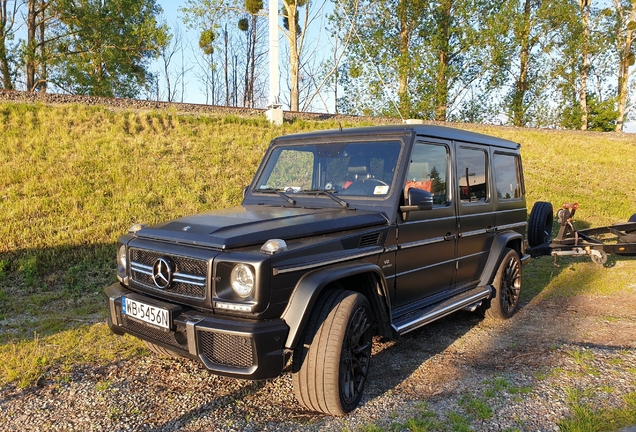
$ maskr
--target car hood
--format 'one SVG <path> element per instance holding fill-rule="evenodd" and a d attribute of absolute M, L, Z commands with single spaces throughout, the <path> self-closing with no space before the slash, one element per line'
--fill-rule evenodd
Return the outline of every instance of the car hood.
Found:
<path fill-rule="evenodd" d="M 388 224 L 387 218 L 379 212 L 329 208 L 317 209 L 277 207 L 256 206 L 242 206 L 185 217 L 141 229 L 135 234 L 141 238 L 154 239 L 224 249 L 229 249 L 262 244 L 269 239 L 281 239 L 286 240 L 330 233 L 340 231 Z"/>

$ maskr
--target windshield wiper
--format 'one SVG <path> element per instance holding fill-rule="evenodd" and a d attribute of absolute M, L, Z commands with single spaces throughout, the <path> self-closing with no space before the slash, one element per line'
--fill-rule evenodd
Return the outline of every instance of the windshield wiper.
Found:
<path fill-rule="evenodd" d="M 318 195 L 324 195 L 330 198 L 334 201 L 341 205 L 342 207 L 346 209 L 350 208 L 350 204 L 346 201 L 334 195 L 335 191 L 331 190 L 318 189 L 314 189 L 314 190 L 303 191 L 303 193 Z"/>
<path fill-rule="evenodd" d="M 296 205 L 296 200 L 295 200 L 286 194 L 276 189 L 272 188 L 265 188 L 261 189 L 255 189 L 254 191 L 256 192 L 269 193 L 273 192 L 277 194 L 284 199 L 289 203 L 292 205 Z"/>

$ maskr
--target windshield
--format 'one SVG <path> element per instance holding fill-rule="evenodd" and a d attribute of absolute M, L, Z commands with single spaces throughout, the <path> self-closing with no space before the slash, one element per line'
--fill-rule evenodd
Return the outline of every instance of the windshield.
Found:
<path fill-rule="evenodd" d="M 364 196 L 381 198 L 388 196 L 393 186 L 397 163 L 400 153 L 401 145 L 400 141 L 377 141 L 372 142 L 337 143 L 290 146 L 281 146 L 273 150 L 257 182 L 254 191 L 259 192 L 275 191 L 293 194 L 314 191 L 327 191 L 344 196 Z"/>

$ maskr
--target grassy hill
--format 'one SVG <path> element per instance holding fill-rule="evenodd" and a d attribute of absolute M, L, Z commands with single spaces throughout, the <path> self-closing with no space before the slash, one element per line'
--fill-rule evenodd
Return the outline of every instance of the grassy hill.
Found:
<path fill-rule="evenodd" d="M 183 215 L 239 204 L 242 188 L 248 184 L 269 141 L 275 136 L 306 130 L 337 128 L 338 123 L 297 120 L 274 129 L 264 118 L 180 114 L 175 111 L 113 111 L 102 107 L 0 103 L 0 300 L 0 358 L 5 364 L 0 383 L 22 378 L 7 361 L 8 356 L 15 362 L 36 356 L 45 366 L 60 355 L 82 359 L 84 354 L 60 350 L 80 349 L 77 339 L 107 338 L 112 350 L 103 356 L 134 352 L 140 347 L 133 339 L 110 338 L 103 322 L 96 327 L 77 327 L 103 321 L 106 315 L 102 288 L 115 280 L 114 241 L 135 222 L 153 223 Z M 538 200 L 553 202 L 579 201 L 578 224 L 593 226 L 627 220 L 636 210 L 636 135 L 508 128 L 474 125 L 454 125 L 521 142 L 529 205 Z M 542 264 L 532 264 L 528 271 L 538 277 L 526 282 L 530 293 L 540 291 L 552 276 L 549 259 Z M 59 338 L 47 344 L 62 347 L 54 354 L 44 352 L 33 332 L 42 337 Z M 620 285 L 630 283 L 628 274 Z"/>

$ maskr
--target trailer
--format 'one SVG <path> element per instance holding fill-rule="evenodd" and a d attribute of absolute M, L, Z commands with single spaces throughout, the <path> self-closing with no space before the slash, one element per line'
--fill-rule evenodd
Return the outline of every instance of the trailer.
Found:
<path fill-rule="evenodd" d="M 623 256 L 636 256 L 636 214 L 632 215 L 627 222 L 601 227 L 578 230 L 574 228 L 573 218 L 579 207 L 579 203 L 564 203 L 556 214 L 557 221 L 559 228 L 557 235 L 552 239 L 552 230 L 554 221 L 553 208 L 551 203 L 540 201 L 534 204 L 528 223 L 528 247 L 527 251 L 532 257 L 553 256 L 555 266 L 558 256 L 589 256 L 594 263 L 601 265 L 607 264 L 608 255 L 613 254 Z"/>

